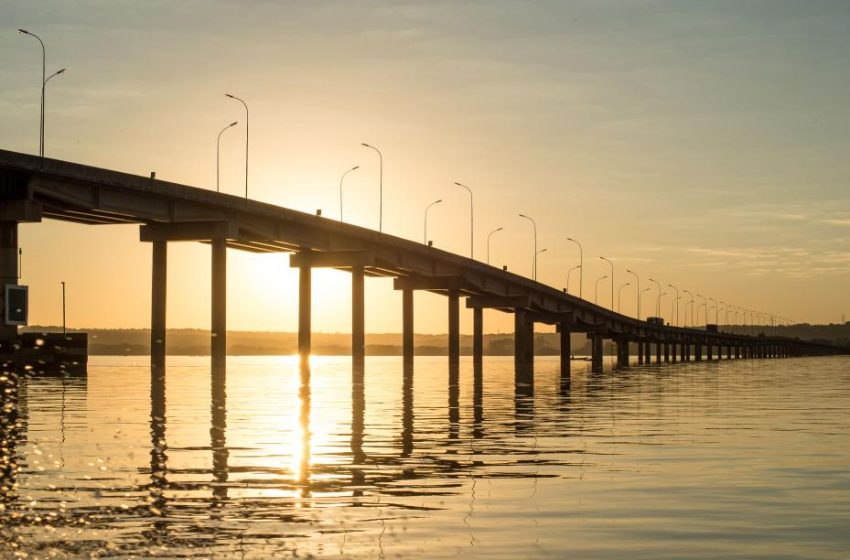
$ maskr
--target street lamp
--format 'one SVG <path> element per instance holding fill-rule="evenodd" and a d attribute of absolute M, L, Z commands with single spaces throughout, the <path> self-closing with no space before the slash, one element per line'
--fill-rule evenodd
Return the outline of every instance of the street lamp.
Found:
<path fill-rule="evenodd" d="M 657 300 L 656 317 L 661 317 L 660 308 L 661 310 L 661 288 L 660 283 L 656 280 L 650 277 L 649 281 L 655 283 L 657 287 L 658 293 Z"/>
<path fill-rule="evenodd" d="M 220 140 L 223 133 L 230 128 L 238 124 L 238 121 L 235 121 L 221 129 L 217 136 L 216 159 L 216 182 L 217 192 L 220 192 Z"/>
<path fill-rule="evenodd" d="M 62 293 L 62 316 L 63 334 L 66 334 L 66 285 L 65 281 L 61 281 Z"/>
<path fill-rule="evenodd" d="M 527 219 L 531 222 L 533 226 L 534 238 L 534 249 L 533 270 L 532 279 L 536 282 L 537 272 L 537 234 L 536 223 L 533 219 L 528 216 L 523 214 L 519 214 L 519 218 L 520 217 Z"/>
<path fill-rule="evenodd" d="M 580 242 L 570 237 L 565 238 L 574 243 L 578 246 L 580 255 L 580 266 L 579 264 L 580 272 L 580 283 L 579 298 L 582 299 L 583 277 L 583 250 L 582 246 Z"/>
<path fill-rule="evenodd" d="M 431 207 L 442 202 L 442 199 L 438 199 L 427 206 L 425 210 L 424 217 L 424 239 L 423 243 L 428 244 L 427 227 L 428 212 Z"/>
<path fill-rule="evenodd" d="M 643 294 L 649 291 L 651 291 L 651 287 L 647 287 L 645 288 L 639 292 L 639 302 L 642 298 Z"/>
<path fill-rule="evenodd" d="M 45 90 L 44 86 L 46 83 L 46 51 L 45 46 L 41 38 L 37 35 L 26 30 L 18 28 L 18 31 L 23 34 L 31 36 L 37 39 L 41 45 L 43 57 L 42 58 L 42 77 L 41 100 L 40 115 L 39 138 L 39 156 L 44 157 L 44 133 L 45 103 Z"/>
<path fill-rule="evenodd" d="M 470 258 L 473 259 L 474 245 L 474 225 L 473 202 L 473 194 L 471 189 L 467 186 L 459 182 L 455 182 L 454 184 L 467 190 L 469 194 L 470 200 Z"/>
<path fill-rule="evenodd" d="M 245 160 L 245 198 L 248 199 L 248 180 L 249 158 L 249 110 L 246 102 L 242 99 L 226 92 L 225 96 L 240 102 L 244 106 L 246 113 L 246 137 Z"/>
<path fill-rule="evenodd" d="M 382 232 L 382 222 L 383 192 L 382 188 L 383 170 L 383 163 L 382 154 L 378 148 L 367 143 L 363 142 L 360 144 L 364 147 L 369 148 L 377 152 L 379 156 L 379 232 Z"/>
<path fill-rule="evenodd" d="M 727 304 L 721 301 L 718 301 L 718 305 L 719 304 L 724 306 L 724 323 L 728 325 L 728 308 Z M 719 318 L 718 320 L 718 325 L 719 325 Z M 719 327 L 718 328 L 720 331 Z"/>
<path fill-rule="evenodd" d="M 626 272 L 631 274 L 635 276 L 636 282 L 637 307 L 637 319 L 640 320 L 641 318 L 641 301 L 640 294 L 641 296 L 640 285 L 640 279 L 638 275 L 633 271 L 629 269 L 626 269 Z"/>
<path fill-rule="evenodd" d="M 598 288 L 599 282 L 609 277 L 605 275 L 596 280 L 595 285 L 595 290 L 594 303 L 598 305 Z"/>
<path fill-rule="evenodd" d="M 59 75 L 64 73 L 67 69 L 63 68 L 46 78 L 43 84 L 42 89 L 42 112 L 45 113 L 46 111 L 46 86 L 49 81 L 53 78 Z M 44 155 L 45 135 L 45 126 L 44 119 L 42 119 L 41 157 L 45 156 Z"/>
<path fill-rule="evenodd" d="M 715 315 L 715 325 L 717 325 L 718 321 L 718 317 L 717 313 L 718 313 L 717 305 L 717 301 L 713 298 L 709 297 L 708 300 L 709 301 L 714 303 Z"/>
<path fill-rule="evenodd" d="M 490 239 L 492 235 L 498 232 L 503 230 L 503 226 L 493 230 L 488 234 L 487 239 L 487 263 L 489 266 L 490 262 Z"/>
<path fill-rule="evenodd" d="M 691 320 L 691 327 L 695 323 L 693 314 L 693 310 L 694 296 L 690 291 L 686 290 L 682 290 L 682 292 L 690 296 Z M 685 320 L 683 326 L 688 327 L 688 322 L 687 320 L 688 316 L 688 310 L 687 312 L 688 307 L 686 305 Z"/>
<path fill-rule="evenodd" d="M 695 294 L 697 298 L 701 298 L 703 300 L 703 304 L 699 307 L 697 309 L 697 320 L 694 324 L 698 323 L 698 319 L 699 309 L 703 307 L 706 307 L 706 311 L 707 313 L 707 301 L 705 297 L 699 294 Z M 706 324 L 708 322 L 706 313 L 704 315 L 704 320 Z"/>
<path fill-rule="evenodd" d="M 343 182 L 345 177 L 350 173 L 360 168 L 358 164 L 357 166 L 354 166 L 343 173 L 340 178 L 339 187 L 340 212 L 340 221 L 343 222 Z"/>
<path fill-rule="evenodd" d="M 680 298 L 679 295 L 679 289 L 671 284 L 668 284 L 668 288 L 669 287 L 673 288 L 676 292 L 676 297 L 674 301 L 675 305 L 675 326 L 678 326 L 679 320 L 679 315 L 678 302 Z M 672 320 L 672 315 L 671 318 Z"/>
<path fill-rule="evenodd" d="M 535 269 L 536 269 L 537 261 L 537 256 L 547 251 L 547 247 L 536 252 L 534 262 Z"/>
<path fill-rule="evenodd" d="M 569 293 L 569 286 L 571 274 L 574 270 L 582 268 L 581 267 L 581 265 L 576 265 L 569 269 L 567 275 L 566 292 Z"/>
<path fill-rule="evenodd" d="M 605 257 L 600 256 L 599 258 L 604 261 L 608 262 L 611 268 L 611 310 L 614 311 L 614 267 L 613 262 L 609 259 Z"/>
<path fill-rule="evenodd" d="M 617 300 L 617 312 L 620 313 L 621 305 L 621 295 L 622 289 L 626 287 L 632 285 L 630 284 L 632 283 L 628 282 L 619 287 L 618 291 Z"/>

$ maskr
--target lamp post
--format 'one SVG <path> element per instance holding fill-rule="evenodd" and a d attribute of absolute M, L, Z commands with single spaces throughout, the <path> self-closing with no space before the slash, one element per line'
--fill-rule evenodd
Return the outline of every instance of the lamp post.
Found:
<path fill-rule="evenodd" d="M 675 307 L 675 326 L 678 326 L 679 320 L 679 315 L 678 302 L 680 298 L 679 296 L 679 292 L 678 288 L 671 284 L 668 284 L 668 286 L 674 289 L 676 293 L 676 297 L 674 301 Z M 672 320 L 672 313 L 671 318 Z"/>
<path fill-rule="evenodd" d="M 613 262 L 609 259 L 605 257 L 600 256 L 599 258 L 609 263 L 611 270 L 611 310 L 614 311 L 614 267 Z"/>
<path fill-rule="evenodd" d="M 427 230 L 428 221 L 427 223 L 428 216 L 428 212 L 431 207 L 442 202 L 442 199 L 438 199 L 428 205 L 427 206 L 424 213 L 424 239 L 423 243 L 427 245 L 428 241 Z"/>
<path fill-rule="evenodd" d="M 490 239 L 492 235 L 498 232 L 503 230 L 503 227 L 500 227 L 493 230 L 488 234 L 487 239 L 487 263 L 489 266 L 490 262 Z"/>
<path fill-rule="evenodd" d="M 240 102 L 244 106 L 246 113 L 246 136 L 245 159 L 245 198 L 248 199 L 248 181 L 249 159 L 249 111 L 247 103 L 242 99 L 226 92 L 225 96 Z"/>
<path fill-rule="evenodd" d="M 641 302 L 640 293 L 641 295 L 640 286 L 640 279 L 637 273 L 629 269 L 626 269 L 626 272 L 631 274 L 635 276 L 636 282 L 637 308 L 637 319 L 640 320 L 641 318 Z"/>
<path fill-rule="evenodd" d="M 569 270 L 567 274 L 566 283 L 566 292 L 569 293 L 569 286 L 571 274 L 573 271 L 581 268 L 581 265 L 576 265 L 569 269 Z"/>
<path fill-rule="evenodd" d="M 665 292 L 660 292 L 658 297 L 659 305 L 660 306 L 661 301 L 662 297 L 667 295 L 667 294 L 666 290 Z M 661 317 L 660 312 L 660 310 L 658 316 Z"/>
<path fill-rule="evenodd" d="M 454 184 L 465 189 L 469 193 L 470 203 L 470 258 L 473 259 L 474 257 L 474 224 L 473 201 L 473 194 L 471 189 L 467 186 L 459 182 L 455 182 Z"/>
<path fill-rule="evenodd" d="M 230 128 L 238 124 L 238 121 L 235 121 L 221 129 L 222 130 L 218 133 L 216 145 L 216 188 L 217 192 L 220 192 L 220 140 L 223 133 Z"/>
<path fill-rule="evenodd" d="M 534 262 L 535 271 L 536 271 L 537 265 L 537 256 L 547 251 L 547 248 L 544 248 L 536 252 Z"/>
<path fill-rule="evenodd" d="M 718 322 L 717 309 L 717 302 L 718 301 L 713 298 L 709 297 L 708 300 L 709 301 L 714 303 L 715 315 L 715 324 L 716 326 Z"/>
<path fill-rule="evenodd" d="M 703 305 L 697 308 L 697 320 L 694 324 L 698 323 L 698 319 L 699 309 L 703 307 L 706 307 L 706 313 L 707 311 L 707 302 L 705 297 L 699 294 L 696 295 L 697 298 L 701 298 L 703 301 Z M 707 322 L 707 315 L 704 314 L 704 320 L 706 324 Z"/>
<path fill-rule="evenodd" d="M 660 284 L 656 279 L 650 278 L 649 281 L 655 283 L 657 287 L 658 292 L 657 301 L 656 316 L 659 317 L 661 316 L 660 312 L 661 306 L 661 296 L 662 292 Z"/>
<path fill-rule="evenodd" d="M 63 68 L 48 77 L 44 82 L 42 89 L 42 112 L 46 114 L 46 86 L 49 81 L 53 78 L 59 75 L 64 73 L 67 69 Z M 44 157 L 45 135 L 45 126 L 44 119 L 42 119 L 41 132 L 42 137 L 41 140 L 41 156 Z"/>
<path fill-rule="evenodd" d="M 598 290 L 599 282 L 609 277 L 605 275 L 596 280 L 595 285 L 595 290 L 594 303 L 598 305 Z"/>
<path fill-rule="evenodd" d="M 373 150 L 378 153 L 379 157 L 379 232 L 382 232 L 382 221 L 383 193 L 382 185 L 383 173 L 383 160 L 381 151 L 376 147 L 364 142 L 360 143 L 364 147 L 369 148 Z"/>
<path fill-rule="evenodd" d="M 523 214 L 519 214 L 519 217 L 525 218 L 531 222 L 533 226 L 534 238 L 534 252 L 532 280 L 536 281 L 537 275 L 537 253 L 538 255 L 537 246 L 537 234 L 536 223 L 533 219 L 528 216 Z"/>
<path fill-rule="evenodd" d="M 706 308 L 706 304 L 704 303 L 699 306 L 698 305 L 697 312 L 697 316 L 698 318 L 700 308 L 701 309 Z M 705 317 L 705 313 L 704 311 L 704 315 Z M 697 321 L 698 323 L 698 320 Z"/>
<path fill-rule="evenodd" d="M 40 111 L 39 140 L 39 156 L 44 158 L 44 129 L 45 107 L 45 85 L 47 80 L 46 75 L 46 48 L 41 38 L 37 35 L 26 30 L 18 28 L 18 31 L 23 34 L 31 36 L 38 40 L 42 49 L 42 81 Z"/>
<path fill-rule="evenodd" d="M 360 168 L 358 164 L 357 166 L 354 166 L 343 173 L 340 178 L 339 187 L 340 212 L 340 221 L 343 222 L 343 182 L 345 177 L 350 173 Z"/>
<path fill-rule="evenodd" d="M 724 306 L 724 324 L 725 322 L 728 326 L 728 308 L 727 304 L 721 301 L 718 301 L 718 304 Z M 718 330 L 720 330 L 719 325 L 719 318 L 718 321 Z"/>
<path fill-rule="evenodd" d="M 578 246 L 580 255 L 580 262 L 579 266 L 580 270 L 580 281 L 579 298 L 582 299 L 583 277 L 583 249 L 581 243 L 573 238 L 567 237 L 566 239 L 574 243 Z"/>
<path fill-rule="evenodd" d="M 645 293 L 652 290 L 651 289 L 650 287 L 647 287 L 645 288 L 639 292 L 639 300 L 641 300 L 644 293 Z"/>
<path fill-rule="evenodd" d="M 621 305 L 621 297 L 622 289 L 626 287 L 632 285 L 630 284 L 632 283 L 628 282 L 622 285 L 618 288 L 617 297 L 617 312 L 620 313 Z"/>
<path fill-rule="evenodd" d="M 690 302 L 689 302 L 691 310 L 691 325 L 692 327 L 694 322 L 693 311 L 694 296 L 690 291 L 686 290 L 682 290 L 682 292 L 690 296 Z M 688 320 L 687 322 L 688 314 L 687 310 L 688 308 L 686 304 L 685 320 L 683 326 L 686 327 L 688 326 Z"/>

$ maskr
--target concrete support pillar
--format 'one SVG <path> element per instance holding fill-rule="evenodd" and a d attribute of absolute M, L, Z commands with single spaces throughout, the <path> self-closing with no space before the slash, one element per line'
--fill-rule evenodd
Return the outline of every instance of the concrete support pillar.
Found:
<path fill-rule="evenodd" d="M 644 342 L 642 341 L 638 341 L 637 345 L 638 359 L 638 365 L 643 365 L 644 363 L 645 355 L 644 346 Z"/>
<path fill-rule="evenodd" d="M 677 360 L 677 343 L 675 342 L 671 342 L 670 344 L 671 358 L 671 362 L 676 364 Z"/>
<path fill-rule="evenodd" d="M 354 367 L 364 368 L 365 364 L 365 280 L 364 267 L 361 265 L 354 265 L 351 270 L 352 278 L 352 362 Z"/>
<path fill-rule="evenodd" d="M 474 367 L 480 368 L 483 363 L 483 308 L 479 307 L 475 307 L 473 310 L 473 363 Z"/>
<path fill-rule="evenodd" d="M 730 343 L 727 347 L 727 359 L 731 360 L 733 357 L 733 345 Z"/>
<path fill-rule="evenodd" d="M 644 352 L 645 354 L 644 359 L 644 363 L 646 364 L 650 364 L 651 362 L 651 342 L 647 340 L 647 341 L 644 342 Z"/>
<path fill-rule="evenodd" d="M 18 222 L 0 222 L 0 279 L 1 283 L 0 290 L 6 284 L 18 285 Z M 12 355 L 13 351 L 13 346 L 18 336 L 18 330 L 16 325 L 5 325 L 5 294 L 0 294 L 0 347 L 4 354 Z"/>
<path fill-rule="evenodd" d="M 598 334 L 591 334 L 591 373 L 602 373 L 603 369 L 603 355 L 604 339 L 602 335 Z"/>
<path fill-rule="evenodd" d="M 571 368 L 571 364 L 570 360 L 571 354 L 571 331 L 569 327 L 566 323 L 559 324 L 560 342 L 560 357 L 561 379 L 568 382 L 570 378 Z"/>
<path fill-rule="evenodd" d="M 227 290 L 226 239 L 212 239 L 212 268 L 211 283 L 212 287 L 211 316 L 211 362 L 214 370 L 222 368 L 226 362 L 227 330 L 226 312 L 227 308 Z"/>
<path fill-rule="evenodd" d="M 528 354 L 528 347 L 529 343 L 527 333 L 528 335 L 527 327 L 526 312 L 520 309 L 516 309 L 514 315 L 515 321 L 514 330 L 515 360 L 515 367 L 517 372 L 526 367 L 526 361 Z"/>
<path fill-rule="evenodd" d="M 706 356 L 705 354 L 706 361 L 711 361 L 713 357 L 712 354 L 713 351 L 711 342 L 706 343 Z"/>
<path fill-rule="evenodd" d="M 621 338 L 616 341 L 617 347 L 617 369 L 625 369 L 629 367 L 630 352 L 629 351 L 629 342 L 626 338 Z"/>
<path fill-rule="evenodd" d="M 307 364 L 311 350 L 311 266 L 307 263 L 303 263 L 299 270 L 299 307 L 298 336 L 298 351 L 302 365 Z"/>
<path fill-rule="evenodd" d="M 702 346 L 698 341 L 694 346 L 694 357 L 696 362 L 701 362 L 702 360 Z"/>
<path fill-rule="evenodd" d="M 403 364 L 406 366 L 412 366 L 414 359 L 414 293 L 412 289 L 406 288 L 402 290 L 402 332 Z"/>
<path fill-rule="evenodd" d="M 670 347 L 669 343 L 665 341 L 663 344 L 664 360 L 665 364 L 670 362 Z"/>
<path fill-rule="evenodd" d="M 167 282 L 167 241 L 156 241 L 152 244 L 151 323 L 151 367 L 156 368 L 164 368 L 166 357 L 166 304 Z"/>
<path fill-rule="evenodd" d="M 655 344 L 656 355 L 656 359 L 655 363 L 658 364 L 662 363 L 662 344 L 660 341 L 656 341 Z"/>
<path fill-rule="evenodd" d="M 460 346 L 459 319 L 459 294 L 457 290 L 449 290 L 448 295 L 448 338 L 449 362 L 450 366 L 456 368 L 459 366 Z"/>
<path fill-rule="evenodd" d="M 684 343 L 680 343 L 680 361 L 682 362 L 686 362 L 688 361 L 687 350 L 688 344 L 683 342 Z"/>

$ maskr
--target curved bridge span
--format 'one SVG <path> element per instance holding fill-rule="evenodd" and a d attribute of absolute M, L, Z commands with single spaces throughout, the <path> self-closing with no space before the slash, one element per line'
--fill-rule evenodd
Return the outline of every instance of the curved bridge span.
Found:
<path fill-rule="evenodd" d="M 653 324 L 628 317 L 508 271 L 412 241 L 322 217 L 214 191 L 89 166 L 0 150 L 0 272 L 6 285 L 17 283 L 18 223 L 54 219 L 89 225 L 140 224 L 140 241 L 152 244 L 151 358 L 153 367 L 165 366 L 167 248 L 169 242 L 201 242 L 211 244 L 212 268 L 211 332 L 213 365 L 224 363 L 226 344 L 226 249 L 291 254 L 291 266 L 299 268 L 299 352 L 303 356 L 310 354 L 311 304 L 311 269 L 326 266 L 352 272 L 352 357 L 355 365 L 362 364 L 365 356 L 364 283 L 367 276 L 393 276 L 395 288 L 403 294 L 403 353 L 405 365 L 413 362 L 413 290 L 426 290 L 448 296 L 449 364 L 458 365 L 460 298 L 474 313 L 473 360 L 481 364 L 484 307 L 515 314 L 515 354 L 518 376 L 529 374 L 533 360 L 533 323 L 555 324 L 561 334 L 561 371 L 569 373 L 570 333 L 583 331 L 592 342 L 592 371 L 601 371 L 604 339 L 616 341 L 618 366 L 628 366 L 630 347 L 637 346 L 638 362 L 797 356 L 847 353 L 843 348 L 776 336 L 753 336 Z M 0 342 L 6 349 L 18 335 L 16 326 L 4 324 L 0 328 Z"/>

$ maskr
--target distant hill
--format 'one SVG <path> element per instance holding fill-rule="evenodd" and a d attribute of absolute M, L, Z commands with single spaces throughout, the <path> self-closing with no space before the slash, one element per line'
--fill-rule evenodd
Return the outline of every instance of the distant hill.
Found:
<path fill-rule="evenodd" d="M 150 329 L 74 329 L 73 332 L 89 332 L 89 355 L 148 355 L 150 351 Z M 227 349 L 228 355 L 291 355 L 297 352 L 297 333 L 257 331 L 229 331 Z M 805 324 L 765 329 L 767 334 L 793 337 L 850 346 L 850 322 L 844 324 L 816 325 Z M 202 329 L 169 329 L 167 335 L 167 354 L 172 355 L 210 355 L 210 332 Z M 312 352 L 317 355 L 349 355 L 351 347 L 350 333 L 312 333 Z M 401 355 L 401 333 L 377 333 L 366 335 L 366 355 Z M 447 355 L 447 335 L 416 334 L 414 338 L 415 353 L 419 355 Z M 484 339 L 484 354 L 489 355 L 513 355 L 513 334 L 485 334 Z M 535 355 L 558 355 L 560 346 L 559 333 L 535 333 Z M 586 355 L 590 348 L 584 333 L 572 334 L 573 354 Z M 461 355 L 472 355 L 472 335 L 461 335 Z M 61 328 L 53 326 L 31 326 L 22 330 L 30 332 L 59 332 Z M 752 334 L 751 327 L 725 326 L 721 330 Z"/>

